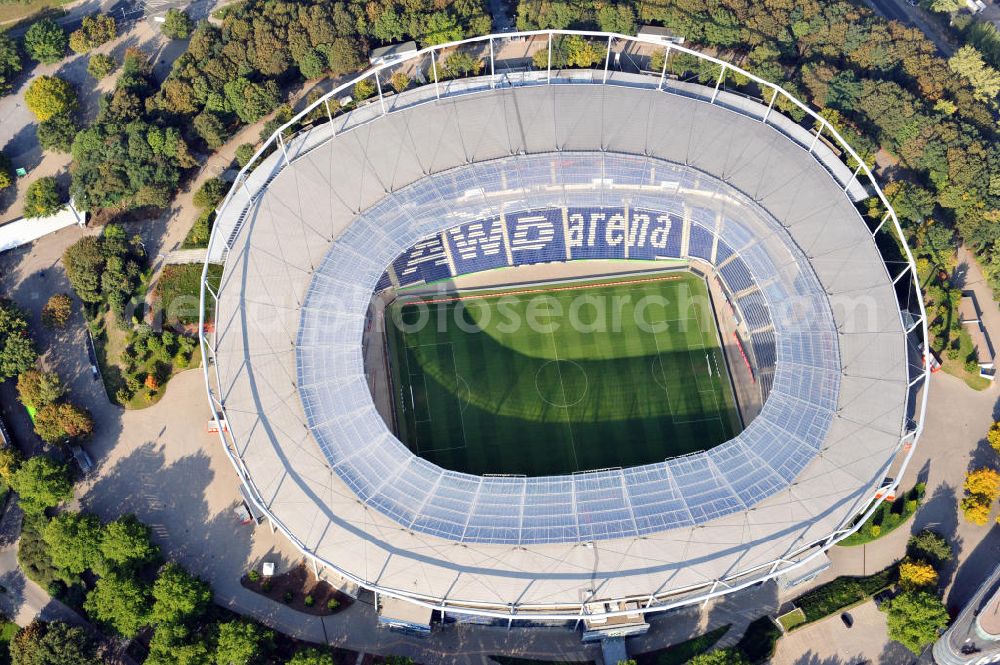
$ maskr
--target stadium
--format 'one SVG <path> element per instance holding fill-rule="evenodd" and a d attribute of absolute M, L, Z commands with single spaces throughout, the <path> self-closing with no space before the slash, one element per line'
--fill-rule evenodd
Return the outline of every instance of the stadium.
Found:
<path fill-rule="evenodd" d="M 703 601 L 776 577 L 791 584 L 821 570 L 827 549 L 852 532 L 901 477 L 920 434 L 927 395 L 926 324 L 914 263 L 892 209 L 867 166 L 827 121 L 774 84 L 717 59 L 657 38 L 574 31 L 539 31 L 488 36 L 399 54 L 326 94 L 276 131 L 239 175 L 219 209 L 203 277 L 202 338 L 206 386 L 222 442 L 256 508 L 324 575 L 336 576 L 374 594 L 386 613 L 414 626 L 421 611 L 441 619 L 511 623 L 585 621 L 590 628 L 640 623 L 645 614 Z M 601 49 L 602 62 L 587 69 L 561 69 L 560 51 L 570 37 Z M 468 77 L 444 77 L 455 53 L 479 64 Z M 667 74 L 677 57 L 692 59 L 700 75 Z M 348 99 L 367 80 L 376 94 L 362 101 Z"/>

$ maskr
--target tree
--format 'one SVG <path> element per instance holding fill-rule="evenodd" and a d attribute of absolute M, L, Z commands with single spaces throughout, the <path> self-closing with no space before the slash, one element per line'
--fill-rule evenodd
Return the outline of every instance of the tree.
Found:
<path fill-rule="evenodd" d="M 280 101 L 280 95 L 277 85 L 274 81 L 269 80 L 262 84 L 253 82 L 241 76 L 224 84 L 225 97 L 238 117 L 245 123 L 253 123 L 276 108 Z"/>
<path fill-rule="evenodd" d="M 97 53 L 90 57 L 87 69 L 89 75 L 96 80 L 100 80 L 111 74 L 117 67 L 117 63 L 111 56 L 101 53 Z"/>
<path fill-rule="evenodd" d="M 62 115 L 55 115 L 44 121 L 40 122 L 36 130 L 36 135 L 40 145 L 45 150 L 52 150 L 65 153 L 70 152 L 73 141 L 78 131 L 78 127 L 71 115 L 64 114 Z"/>
<path fill-rule="evenodd" d="M 904 559 L 899 566 L 899 578 L 902 585 L 907 588 L 915 588 L 932 586 L 936 584 L 938 579 L 938 574 L 931 564 L 919 561 Z"/>
<path fill-rule="evenodd" d="M 199 188 L 193 196 L 193 204 L 200 208 L 215 208 L 224 198 L 229 188 L 227 183 L 217 177 L 206 180 Z"/>
<path fill-rule="evenodd" d="M 943 564 L 952 558 L 952 547 L 945 538 L 930 530 L 924 530 L 909 539 L 907 548 L 909 553 L 913 556 L 924 559 L 936 565 Z"/>
<path fill-rule="evenodd" d="M 117 38 L 117 27 L 115 19 L 111 15 L 99 14 L 93 14 L 83 18 L 81 27 L 70 35 L 69 44 L 73 51 L 81 54 Z"/>
<path fill-rule="evenodd" d="M 0 95 L 6 94 L 11 89 L 11 81 L 22 69 L 21 57 L 17 47 L 17 43 L 6 33 L 0 31 Z"/>
<path fill-rule="evenodd" d="M 292 658 L 288 661 L 287 665 L 336 665 L 332 655 L 314 648 L 308 648 L 300 650 L 294 654 Z"/>
<path fill-rule="evenodd" d="M 164 21 L 161 25 L 161 30 L 164 35 L 171 39 L 187 39 L 191 34 L 194 26 L 192 21 L 186 13 L 174 8 L 170 8 L 165 14 Z"/>
<path fill-rule="evenodd" d="M 93 421 L 88 411 L 69 403 L 60 403 L 58 404 L 49 404 L 38 410 L 35 416 L 35 431 L 44 441 L 54 444 L 63 442 L 67 439 L 82 438 L 90 435 L 93 431 Z"/>
<path fill-rule="evenodd" d="M 628 35 L 634 34 L 636 30 L 636 22 L 635 11 L 633 7 L 627 4 L 612 5 L 608 4 L 599 9 L 597 15 L 597 20 L 601 31 L 608 32 L 613 32 Z"/>
<path fill-rule="evenodd" d="M 68 82 L 56 76 L 43 75 L 33 80 L 25 92 L 24 98 L 27 106 L 39 121 L 45 121 L 56 115 L 69 114 L 77 108 L 78 102 L 76 92 Z"/>
<path fill-rule="evenodd" d="M 931 0 L 930 7 L 933 11 L 941 13 L 949 13 L 958 11 L 962 9 L 966 6 L 963 0 Z"/>
<path fill-rule="evenodd" d="M 989 444 L 996 452 L 1000 453 L 1000 421 L 993 423 L 987 435 L 987 439 Z"/>
<path fill-rule="evenodd" d="M 126 515 L 107 524 L 103 531 L 99 547 L 101 557 L 109 564 L 120 570 L 131 571 L 150 563 L 156 559 L 159 553 L 159 548 L 151 542 L 151 533 L 149 527 L 140 521 L 133 515 Z"/>
<path fill-rule="evenodd" d="M 9 301 L 0 298 L 0 381 L 11 378 L 32 368 L 37 360 L 37 355 L 31 338 L 28 333 L 28 325 L 24 313 L 15 305 Z"/>
<path fill-rule="evenodd" d="M 66 326 L 72 314 L 72 300 L 69 295 L 60 293 L 52 295 L 41 310 L 41 318 L 44 325 L 50 328 L 62 328 Z"/>
<path fill-rule="evenodd" d="M 59 621 L 46 623 L 38 620 L 17 632 L 10 644 L 11 665 L 99 665 L 100 661 L 94 639 L 82 628 Z"/>
<path fill-rule="evenodd" d="M 45 64 L 51 64 L 61 60 L 67 49 L 67 38 L 63 29 L 51 19 L 45 18 L 36 22 L 29 27 L 24 36 L 23 41 L 25 49 L 33 59 Z"/>
<path fill-rule="evenodd" d="M 688 661 L 688 665 L 751 665 L 745 657 L 740 651 L 731 648 L 729 649 L 717 649 L 703 654 L 697 655 Z"/>
<path fill-rule="evenodd" d="M 236 620 L 223 623 L 219 625 L 215 660 L 216 665 L 249 665 L 259 662 L 268 652 L 272 646 L 273 633 L 256 623 Z"/>
<path fill-rule="evenodd" d="M 161 571 L 152 588 L 153 603 L 150 619 L 154 624 L 173 623 L 181 623 L 197 617 L 204 613 L 212 599 L 212 591 L 208 584 L 189 574 L 176 563 L 168 563 Z"/>
<path fill-rule="evenodd" d="M 25 406 L 31 407 L 37 410 L 56 401 L 66 392 L 58 373 L 52 372 L 44 372 L 33 369 L 19 374 L 17 388 L 19 399 Z"/>
<path fill-rule="evenodd" d="M 48 547 L 48 553 L 53 565 L 72 576 L 77 576 L 93 567 L 97 560 L 102 531 L 101 523 L 96 515 L 77 512 L 62 512 L 49 521 L 42 532 L 42 536 Z"/>
<path fill-rule="evenodd" d="M 93 589 L 88 593 L 83 607 L 90 616 L 107 625 L 124 637 L 131 638 L 149 621 L 150 607 L 150 598 L 149 589 L 134 578 L 121 576 L 116 574 L 110 574 L 98 579 Z"/>
<path fill-rule="evenodd" d="M 991 503 L 984 499 L 983 495 L 970 495 L 963 498 L 960 503 L 960 507 L 966 520 L 978 526 L 984 526 L 988 521 L 991 510 Z"/>
<path fill-rule="evenodd" d="M 30 218 L 42 218 L 54 215 L 65 207 L 60 194 L 57 182 L 53 176 L 39 178 L 28 186 L 24 201 L 24 216 Z"/>
<path fill-rule="evenodd" d="M 1000 71 L 986 64 L 981 53 L 973 46 L 967 45 L 960 48 L 948 61 L 948 65 L 951 70 L 967 79 L 975 91 L 976 97 L 983 101 L 990 101 L 1000 94 Z"/>
<path fill-rule="evenodd" d="M 78 297 L 85 303 L 97 303 L 101 301 L 100 286 L 100 279 L 104 266 L 105 260 L 100 248 L 98 238 L 87 236 L 78 241 L 64 252 L 62 260 L 69 281 Z"/>
<path fill-rule="evenodd" d="M 456 78 L 479 74 L 485 64 L 477 58 L 468 53 L 461 51 L 456 51 L 447 57 L 439 66 L 441 70 L 442 78 Z"/>
<path fill-rule="evenodd" d="M 948 614 L 939 597 L 929 591 L 905 591 L 886 603 L 888 629 L 889 637 L 901 643 L 911 651 L 919 655 L 925 647 L 936 640 L 940 631 L 947 627 L 949 620 Z"/>
<path fill-rule="evenodd" d="M 204 111 L 193 118 L 193 126 L 195 131 L 205 142 L 209 149 L 214 150 L 222 146 L 228 138 L 228 132 L 225 125 L 217 114 L 210 111 Z"/>
<path fill-rule="evenodd" d="M 39 513 L 72 497 L 72 482 L 68 465 L 56 462 L 45 455 L 38 455 L 23 462 L 11 476 L 11 487 L 18 493 L 20 506 L 28 513 Z"/>
<path fill-rule="evenodd" d="M 10 446 L 0 447 L 0 477 L 7 486 L 11 484 L 13 475 L 23 461 L 23 457 L 17 448 Z"/>
<path fill-rule="evenodd" d="M 0 151 L 0 190 L 7 188 L 14 183 L 14 173 L 11 166 L 10 160 Z"/>
<path fill-rule="evenodd" d="M 995 500 L 1000 492 L 1000 473 L 991 468 L 985 467 L 968 472 L 964 484 L 964 488 L 967 493 L 974 495 L 980 495 L 987 498 L 991 501 Z"/>

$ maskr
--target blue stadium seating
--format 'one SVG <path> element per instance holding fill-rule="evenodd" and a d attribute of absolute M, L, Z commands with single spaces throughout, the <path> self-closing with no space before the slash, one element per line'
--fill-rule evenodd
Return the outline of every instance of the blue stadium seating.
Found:
<path fill-rule="evenodd" d="M 643 209 L 634 209 L 630 215 L 628 235 L 629 258 L 636 259 L 681 258 L 681 241 L 683 230 L 683 221 L 678 215 Z"/>
<path fill-rule="evenodd" d="M 505 216 L 508 234 L 509 246 L 514 266 L 557 261 L 565 261 L 567 257 L 561 209 L 546 209 L 528 212 L 510 213 Z"/>
<path fill-rule="evenodd" d="M 569 208 L 567 212 L 566 243 L 569 250 L 571 259 L 626 259 L 627 223 L 625 208 Z"/>
<path fill-rule="evenodd" d="M 733 251 L 729 245 L 720 238 L 717 244 L 715 261 L 716 265 L 720 264 L 733 255 Z"/>
<path fill-rule="evenodd" d="M 382 274 L 377 283 L 375 289 L 375 293 L 381 292 L 383 290 L 391 286 L 391 280 L 388 271 L 387 271 Z"/>
<path fill-rule="evenodd" d="M 401 286 L 407 286 L 423 282 L 431 282 L 452 276 L 443 245 L 440 236 L 434 235 L 420 241 L 395 260 L 392 266 Z"/>
<path fill-rule="evenodd" d="M 773 331 L 767 331 L 765 332 L 751 333 L 751 343 L 758 367 L 766 367 L 773 366 L 776 361 L 775 339 Z"/>
<path fill-rule="evenodd" d="M 690 229 L 689 238 L 688 255 L 694 257 L 703 259 L 707 261 L 711 261 L 711 257 L 714 233 L 699 224 L 692 223 Z"/>
<path fill-rule="evenodd" d="M 751 274 L 743 261 L 739 258 L 735 258 L 721 268 L 719 271 L 723 281 L 732 293 L 737 293 L 753 287 L 755 283 Z"/>
<path fill-rule="evenodd" d="M 464 224 L 448 230 L 445 235 L 457 274 L 467 274 L 502 267 L 509 265 L 507 254 L 507 247 L 504 241 L 502 224 L 499 216 Z"/>
<path fill-rule="evenodd" d="M 748 327 L 751 331 L 765 328 L 771 325 L 770 311 L 761 293 L 759 292 L 753 292 L 737 300 L 737 304 L 745 319 Z"/>

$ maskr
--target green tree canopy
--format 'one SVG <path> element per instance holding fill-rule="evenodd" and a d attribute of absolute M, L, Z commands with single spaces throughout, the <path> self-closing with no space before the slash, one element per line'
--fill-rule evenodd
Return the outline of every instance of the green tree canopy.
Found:
<path fill-rule="evenodd" d="M 22 311 L 12 302 L 0 298 L 0 381 L 16 376 L 21 373 L 29 370 L 34 366 L 37 356 L 32 339 L 29 335 L 27 321 Z"/>
<path fill-rule="evenodd" d="M 69 153 L 78 130 L 78 127 L 72 116 L 68 115 L 55 115 L 44 121 L 39 123 L 36 130 L 36 135 L 40 145 L 45 150 L 51 150 L 65 153 Z"/>
<path fill-rule="evenodd" d="M 907 548 L 909 553 L 913 556 L 927 560 L 937 565 L 947 562 L 952 558 L 953 551 L 951 546 L 945 538 L 930 530 L 924 530 L 909 539 Z"/>
<path fill-rule="evenodd" d="M 64 30 L 50 18 L 44 18 L 32 24 L 25 33 L 23 41 L 25 49 L 33 59 L 45 64 L 51 64 L 62 59 L 66 51 L 68 41 Z"/>
<path fill-rule="evenodd" d="M 952 71 L 967 79 L 975 91 L 978 98 L 984 101 L 989 101 L 997 97 L 1000 92 L 1000 71 L 986 64 L 981 53 L 973 46 L 967 45 L 962 47 L 948 60 L 948 64 Z"/>
<path fill-rule="evenodd" d="M 259 624 L 246 621 L 231 621 L 219 624 L 215 661 L 216 665 L 252 665 L 260 662 L 272 647 L 273 633 Z"/>
<path fill-rule="evenodd" d="M 217 177 L 206 180 L 199 188 L 193 196 L 193 202 L 197 207 L 205 209 L 215 208 L 224 198 L 229 188 L 229 184 Z"/>
<path fill-rule="evenodd" d="M 12 79 L 21 71 L 22 67 L 21 57 L 17 45 L 16 41 L 4 32 L 0 32 L 0 96 L 10 91 Z"/>
<path fill-rule="evenodd" d="M 686 665 L 751 665 L 746 658 L 741 652 L 735 649 L 717 649 L 703 654 L 698 655 L 688 661 Z"/>
<path fill-rule="evenodd" d="M 71 84 L 56 76 L 42 75 L 32 81 L 25 92 L 25 103 L 39 121 L 45 121 L 57 115 L 71 114 L 77 107 L 78 102 L 76 93 Z"/>
<path fill-rule="evenodd" d="M 150 596 L 149 589 L 135 578 L 109 574 L 99 579 L 92 590 L 88 593 L 83 607 L 90 616 L 107 625 L 125 638 L 134 637 L 139 630 L 149 622 L 150 610 Z"/>
<path fill-rule="evenodd" d="M 65 394 L 65 388 L 59 375 L 54 372 L 45 372 L 35 369 L 20 373 L 17 383 L 18 396 L 21 403 L 37 410 L 57 400 Z"/>
<path fill-rule="evenodd" d="M 186 13 L 175 8 L 171 8 L 165 14 L 164 21 L 161 25 L 161 32 L 170 39 L 187 39 L 191 35 L 194 25 L 192 21 Z"/>
<path fill-rule="evenodd" d="M 296 652 L 286 665 L 334 665 L 335 663 L 332 654 L 313 648 L 306 648 Z"/>
<path fill-rule="evenodd" d="M 18 632 L 10 644 L 11 665 L 99 665 L 100 661 L 97 654 L 97 646 L 93 638 L 82 628 L 59 621 L 49 622 L 36 621 Z"/>
<path fill-rule="evenodd" d="M 940 633 L 949 624 L 949 616 L 940 598 L 929 591 L 905 591 L 894 598 L 887 603 L 887 620 L 889 637 L 901 643 L 915 654 L 920 654 L 924 648 L 934 642 Z"/>
<path fill-rule="evenodd" d="M 91 236 L 87 236 L 78 241 L 64 252 L 62 260 L 69 282 L 80 299 L 86 303 L 97 303 L 101 301 L 100 284 L 100 277 L 105 261 L 98 238 Z"/>
<path fill-rule="evenodd" d="M 50 176 L 40 178 L 29 185 L 24 197 L 24 216 L 31 218 L 42 218 L 54 215 L 65 207 L 56 179 Z"/>
<path fill-rule="evenodd" d="M 83 18 L 81 27 L 70 35 L 69 45 L 76 53 L 84 53 L 116 38 L 117 34 L 117 26 L 114 17 L 104 14 L 93 14 Z"/>
<path fill-rule="evenodd" d="M 102 530 L 101 522 L 96 515 L 77 512 L 64 512 L 51 519 L 41 533 L 48 547 L 48 553 L 53 565 L 66 572 L 68 576 L 77 576 L 92 568 L 97 559 Z"/>
<path fill-rule="evenodd" d="M 168 563 L 161 571 L 153 585 L 152 594 L 154 600 L 150 617 L 151 621 L 156 624 L 171 623 L 183 623 L 199 616 L 205 611 L 212 599 L 212 591 L 208 584 L 189 574 L 176 563 Z"/>
<path fill-rule="evenodd" d="M 241 76 L 225 84 L 224 88 L 225 98 L 230 107 L 244 123 L 253 123 L 276 108 L 280 101 L 280 95 L 277 85 L 274 81 L 267 81 L 263 84 L 253 82 Z"/>
<path fill-rule="evenodd" d="M 100 80 L 111 74 L 117 67 L 116 61 L 109 55 L 101 53 L 93 54 L 89 59 L 87 69 L 89 75 L 96 80 Z"/>
<path fill-rule="evenodd" d="M 52 444 L 61 443 L 68 439 L 83 438 L 91 435 L 93 431 L 93 421 L 88 411 L 67 402 L 55 404 L 49 404 L 39 409 L 35 416 L 35 431 L 45 441 Z"/>
<path fill-rule="evenodd" d="M 160 549 L 151 542 L 151 533 L 149 527 L 140 521 L 133 515 L 126 515 L 107 524 L 104 528 L 99 546 L 99 552 L 108 565 L 124 571 L 132 571 L 156 560 Z"/>
<path fill-rule="evenodd" d="M 67 464 L 59 463 L 44 455 L 39 455 L 25 460 L 13 474 L 11 480 L 12 488 L 18 493 L 20 506 L 27 512 L 39 513 L 72 497 L 72 482 Z"/>

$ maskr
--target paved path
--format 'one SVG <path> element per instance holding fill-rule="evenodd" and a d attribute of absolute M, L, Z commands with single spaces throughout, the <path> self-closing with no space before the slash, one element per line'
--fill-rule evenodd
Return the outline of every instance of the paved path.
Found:
<path fill-rule="evenodd" d="M 199 249 L 181 249 L 172 251 L 164 258 L 164 263 L 169 264 L 176 264 L 199 263 L 203 264 L 207 256 L 207 248 Z"/>

